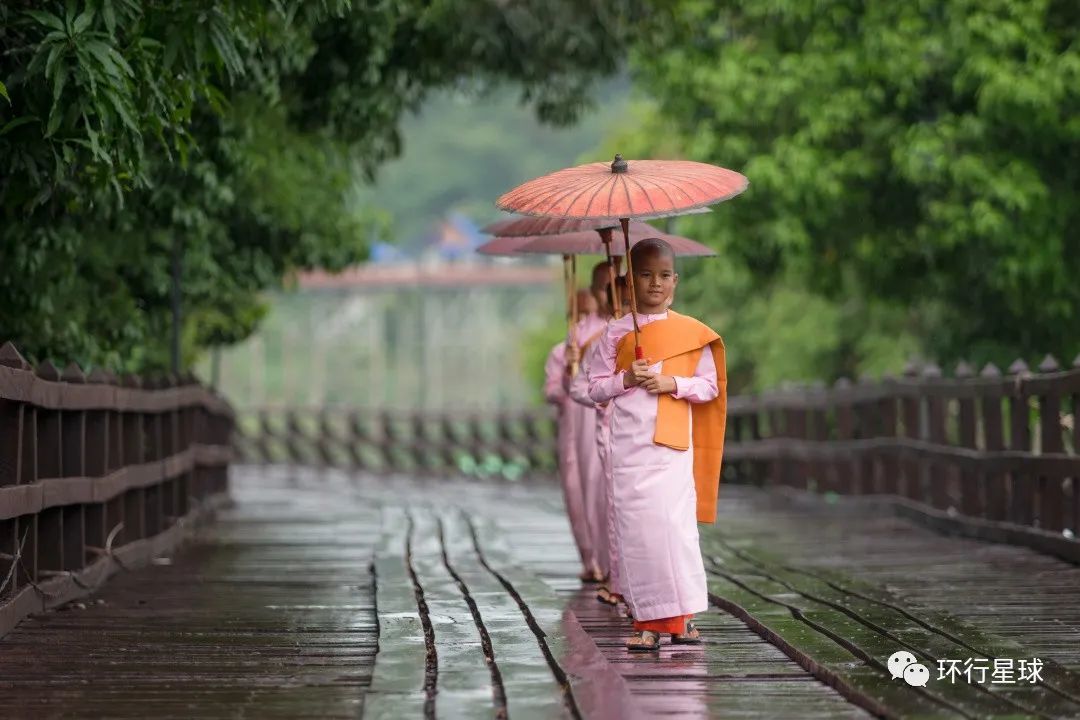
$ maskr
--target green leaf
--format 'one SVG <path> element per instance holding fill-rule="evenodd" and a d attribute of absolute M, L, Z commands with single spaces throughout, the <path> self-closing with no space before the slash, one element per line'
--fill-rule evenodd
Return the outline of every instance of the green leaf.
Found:
<path fill-rule="evenodd" d="M 25 11 L 25 14 L 38 21 L 38 23 L 45 26 L 62 32 L 67 36 L 67 29 L 60 18 L 50 13 L 42 11 Z"/>
<path fill-rule="evenodd" d="M 4 99 L 8 101 L 9 105 L 11 104 L 11 101 L 7 91 L 7 89 L 3 82 L 0 82 L 0 94 Z"/>
<path fill-rule="evenodd" d="M 53 72 L 57 62 L 61 57 L 66 49 L 65 45 L 57 44 L 52 47 L 49 53 L 44 70 L 46 80 L 51 80 L 53 76 Z"/>
<path fill-rule="evenodd" d="M 112 2 L 112 0 L 103 0 L 102 5 L 102 16 L 107 30 L 110 35 L 115 35 L 116 17 Z"/>
<path fill-rule="evenodd" d="M 34 122 L 39 122 L 40 120 L 36 115 L 24 115 L 13 119 L 6 123 L 0 130 L 0 136 L 4 136 L 15 129 L 23 125 Z"/>
<path fill-rule="evenodd" d="M 80 34 L 89 28 L 93 20 L 95 14 L 92 7 L 88 7 L 85 11 L 76 18 L 73 24 L 73 34 L 77 35 Z"/>
<path fill-rule="evenodd" d="M 63 115 L 56 104 L 53 104 L 45 130 L 44 136 L 48 138 L 52 136 L 59 128 Z"/>
<path fill-rule="evenodd" d="M 137 135 L 141 134 L 139 127 L 135 122 L 127 106 L 125 99 L 121 97 L 116 93 L 110 90 L 105 90 L 103 94 L 109 101 L 122 121 L 131 131 Z"/>
<path fill-rule="evenodd" d="M 53 87 L 53 110 L 54 112 L 60 100 L 68 78 L 69 70 L 67 65 L 60 65 L 57 72 Z"/>
<path fill-rule="evenodd" d="M 130 77 L 133 73 L 127 64 L 112 47 L 98 41 L 89 41 L 81 44 L 98 62 L 98 63 L 107 74 L 118 80 L 122 80 L 122 72 Z M 120 62 L 117 62 L 118 57 Z"/>
<path fill-rule="evenodd" d="M 73 26 L 73 22 L 76 16 L 77 8 L 75 0 L 67 0 L 64 20 L 65 26 L 69 35 L 74 35 L 75 33 Z"/>

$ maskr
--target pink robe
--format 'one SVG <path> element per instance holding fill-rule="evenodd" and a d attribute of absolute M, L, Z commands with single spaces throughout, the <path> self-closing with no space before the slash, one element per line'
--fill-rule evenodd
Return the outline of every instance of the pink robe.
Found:
<path fill-rule="evenodd" d="M 608 573 L 608 562 L 607 500 L 605 478 L 596 436 L 597 431 L 596 406 L 587 396 L 587 380 L 585 374 L 583 358 L 578 374 L 572 380 L 564 375 L 564 388 L 573 400 L 571 387 L 574 381 L 586 383 L 585 403 L 571 402 L 578 416 L 575 420 L 577 462 L 583 497 L 585 516 L 589 534 L 593 561 L 602 576 Z M 606 329 L 607 322 L 597 315 L 589 315 L 582 319 L 575 328 L 575 337 L 579 347 L 594 338 L 591 348 L 600 342 L 598 335 Z"/>
<path fill-rule="evenodd" d="M 608 587 L 610 591 L 621 594 L 618 569 L 610 463 L 609 430 L 610 404 L 600 405 L 593 402 L 588 394 L 588 368 L 590 363 L 595 363 L 601 344 L 599 339 L 591 344 L 583 358 L 581 370 L 571 383 L 569 394 L 573 400 L 594 410 L 594 443 L 599 463 L 598 491 L 593 493 L 586 492 L 586 503 L 588 507 L 595 553 L 602 574 L 608 575 Z"/>
<path fill-rule="evenodd" d="M 566 343 L 561 341 L 551 349 L 545 363 L 545 381 L 544 390 L 545 400 L 556 407 L 558 413 L 557 428 L 557 449 L 560 478 L 572 533 L 584 567 L 591 567 L 593 556 L 591 537 L 586 517 L 583 492 L 576 449 L 576 435 L 581 414 L 578 410 L 580 406 L 569 398 L 564 386 Z"/>
<path fill-rule="evenodd" d="M 610 444 L 616 536 L 623 593 L 635 619 L 643 621 L 700 613 L 708 608 L 705 572 L 700 551 L 696 514 L 696 493 L 693 472 L 693 449 L 680 451 L 653 443 L 658 399 L 641 388 L 623 388 L 623 373 L 615 373 L 616 348 L 619 340 L 634 329 L 629 315 L 610 323 L 595 361 L 589 363 L 589 396 L 595 403 L 611 402 Z M 676 377 L 675 397 L 694 402 L 706 402 L 718 396 L 716 371 L 711 352 L 703 352 L 693 377 Z M 666 313 L 638 316 L 639 326 L 668 317 Z M 651 365 L 651 372 L 662 372 L 662 361 Z"/>

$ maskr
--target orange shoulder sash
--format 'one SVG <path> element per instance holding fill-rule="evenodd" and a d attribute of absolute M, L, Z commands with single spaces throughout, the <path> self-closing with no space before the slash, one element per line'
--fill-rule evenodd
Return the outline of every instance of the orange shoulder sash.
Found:
<path fill-rule="evenodd" d="M 715 522 L 726 420 L 726 361 L 724 344 L 719 335 L 698 320 L 669 310 L 667 319 L 652 322 L 641 329 L 638 340 L 650 365 L 662 361 L 664 375 L 692 377 L 706 346 L 712 352 L 717 375 L 718 395 L 714 400 L 704 403 L 691 403 L 668 394 L 657 396 L 657 410 L 654 442 L 678 450 L 694 449 L 694 472 L 697 495 L 697 521 L 705 523 Z M 619 340 L 616 356 L 616 371 L 628 370 L 634 359 L 634 335 L 632 331 Z"/>

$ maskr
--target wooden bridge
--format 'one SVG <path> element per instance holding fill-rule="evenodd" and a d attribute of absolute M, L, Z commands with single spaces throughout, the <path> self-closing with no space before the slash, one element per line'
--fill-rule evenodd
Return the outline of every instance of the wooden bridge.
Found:
<path fill-rule="evenodd" d="M 247 416 L 189 378 L 123 378 L 26 365 L 10 345 L 0 349 L 0 630 L 0 713 L 5 717 L 338 718 L 471 717 L 1032 718 L 1080 718 L 1080 586 L 1075 408 L 1080 374 L 1048 362 L 1035 374 L 1022 367 L 945 379 L 934 367 L 902 378 L 733 399 L 718 523 L 701 531 L 713 609 L 700 617 L 704 647 L 664 646 L 657 655 L 631 656 L 621 647 L 630 621 L 595 600 L 576 580 L 577 563 L 552 470 L 550 421 L 537 414 L 462 417 L 268 409 Z M 905 650 L 930 671 L 924 684 L 894 673 L 896 652 Z"/>

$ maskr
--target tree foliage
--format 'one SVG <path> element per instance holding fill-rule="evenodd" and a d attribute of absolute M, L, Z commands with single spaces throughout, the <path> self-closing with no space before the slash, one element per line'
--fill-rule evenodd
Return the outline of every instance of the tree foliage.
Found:
<path fill-rule="evenodd" d="M 656 103 L 642 126 L 623 136 L 623 142 L 653 156 L 676 146 L 684 156 L 739 169 L 751 179 L 750 190 L 706 219 L 687 222 L 721 249 L 724 267 L 702 264 L 702 287 L 732 281 L 744 298 L 769 297 L 790 308 L 789 316 L 846 317 L 841 327 L 823 318 L 821 332 L 913 333 L 937 360 L 997 360 L 1052 351 L 1069 360 L 1080 346 L 1080 263 L 1075 230 L 1080 214 L 1080 5 L 1060 0 L 921 0 L 905 3 L 853 3 L 843 0 L 757 2 L 682 0 L 672 4 L 673 20 L 644 35 L 633 56 L 634 79 Z M 832 360 L 829 375 L 860 371 L 881 346 Z M 774 343 L 806 359 L 805 345 L 791 341 L 787 325 L 775 328 Z M 738 300 L 734 291 L 699 298 L 705 310 Z M 809 294 L 806 304 L 786 302 L 777 290 Z"/>
<path fill-rule="evenodd" d="M 6 162 L 0 178 L 0 337 L 13 339 L 34 359 L 72 359 L 124 369 L 161 368 L 166 362 L 171 256 L 178 241 L 183 250 L 186 355 L 192 358 L 205 345 L 234 342 L 252 331 L 260 316 L 259 293 L 296 269 L 316 265 L 337 269 L 363 257 L 366 238 L 378 228 L 378 216 L 352 208 L 345 198 L 355 163 L 371 174 L 400 148 L 398 120 L 433 88 L 465 84 L 478 89 L 505 81 L 518 83 L 524 98 L 548 121 L 569 122 L 587 103 L 587 88 L 617 66 L 618 50 L 643 4 L 630 0 L 493 3 L 482 0 L 338 0 L 257 2 L 253 0 L 68 0 L 0 5 L 0 155 Z"/>

